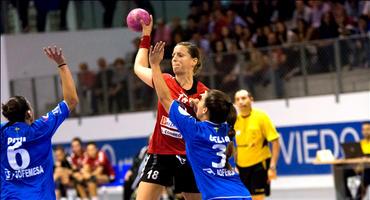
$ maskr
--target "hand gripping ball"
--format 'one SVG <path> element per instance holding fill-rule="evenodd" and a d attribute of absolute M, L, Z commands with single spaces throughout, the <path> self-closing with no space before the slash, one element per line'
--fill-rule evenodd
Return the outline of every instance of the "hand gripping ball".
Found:
<path fill-rule="evenodd" d="M 132 30 L 136 32 L 138 32 L 142 31 L 142 26 L 140 22 L 140 20 L 144 20 L 142 21 L 147 25 L 149 25 L 151 20 L 149 13 L 145 10 L 140 8 L 136 8 L 136 9 L 131 10 L 127 16 L 126 20 L 127 22 L 128 27 Z"/>

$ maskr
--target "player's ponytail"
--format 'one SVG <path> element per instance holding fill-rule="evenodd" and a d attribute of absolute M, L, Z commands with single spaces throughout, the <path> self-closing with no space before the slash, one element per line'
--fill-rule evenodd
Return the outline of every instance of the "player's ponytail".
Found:
<path fill-rule="evenodd" d="M 230 170 L 232 169 L 232 168 L 228 161 L 231 156 L 233 155 L 234 149 L 234 144 L 233 140 L 235 136 L 236 131 L 235 133 L 234 125 L 236 121 L 237 117 L 237 113 L 235 108 L 231 102 L 228 102 L 229 109 L 229 113 L 227 117 L 227 123 L 229 126 L 228 137 L 230 138 L 230 142 L 227 147 L 226 154 L 226 162 L 225 167 Z"/>
<path fill-rule="evenodd" d="M 30 107 L 27 101 L 24 97 L 20 96 L 13 96 L 15 97 L 11 97 L 6 104 L 2 104 L 2 112 L 3 116 L 9 120 L 9 123 L 21 122 L 25 122 L 26 118 L 26 114 L 29 109 L 30 111 Z"/>
<path fill-rule="evenodd" d="M 229 103 L 229 113 L 227 117 L 227 122 L 229 126 L 228 137 L 229 135 L 230 140 L 234 140 L 233 139 L 235 136 L 234 124 L 235 124 L 237 117 L 237 113 L 235 108 L 232 103 L 229 102 L 228 105 Z"/>

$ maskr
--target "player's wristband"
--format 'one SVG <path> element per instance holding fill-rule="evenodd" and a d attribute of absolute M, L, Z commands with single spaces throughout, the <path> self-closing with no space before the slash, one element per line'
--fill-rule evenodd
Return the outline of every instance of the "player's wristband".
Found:
<path fill-rule="evenodd" d="M 68 64 L 64 63 L 61 63 L 63 64 L 58 65 L 58 69 L 59 68 L 63 66 Z"/>
<path fill-rule="evenodd" d="M 139 49 L 140 48 L 144 48 L 149 49 L 150 45 L 151 38 L 149 37 L 151 36 L 146 35 L 141 38 Z"/>

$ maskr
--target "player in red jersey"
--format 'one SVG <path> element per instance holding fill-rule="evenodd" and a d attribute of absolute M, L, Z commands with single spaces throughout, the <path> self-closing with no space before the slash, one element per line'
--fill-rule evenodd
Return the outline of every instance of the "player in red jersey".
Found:
<path fill-rule="evenodd" d="M 186 158 L 185 145 L 181 134 L 169 119 L 168 114 L 163 107 L 158 101 L 157 112 L 157 119 L 153 135 L 150 141 L 148 151 L 149 157 L 142 175 L 141 182 L 138 188 L 137 196 L 137 200 L 158 200 L 163 188 L 175 184 L 175 193 L 182 193 L 186 200 L 200 200 L 201 196 L 197 187 L 192 170 Z M 190 101 L 198 101 L 208 88 L 194 77 L 201 67 L 201 63 L 200 52 L 196 45 L 188 42 L 180 42 L 174 48 L 171 62 L 173 71 L 175 75 L 174 77 L 169 74 L 163 74 L 163 77 L 170 90 L 172 97 L 182 103 L 182 105 L 187 111 L 195 116 L 193 109 L 190 105 Z M 148 55 L 150 44 L 150 35 L 152 31 L 153 19 L 149 25 L 142 24 L 143 29 L 140 47 L 136 56 L 134 68 L 135 74 L 144 82 L 149 86 L 153 88 L 152 75 L 152 71 L 149 67 L 148 59 Z"/>
<path fill-rule="evenodd" d="M 86 156 L 83 162 L 83 167 L 81 171 L 82 174 L 86 183 L 90 198 L 93 200 L 97 198 L 97 186 L 114 181 L 115 177 L 115 173 L 109 160 L 105 153 L 103 151 L 99 151 L 95 143 L 93 142 L 89 142 L 86 147 Z"/>
<path fill-rule="evenodd" d="M 83 166 L 83 162 L 86 156 L 86 154 L 82 145 L 82 140 L 78 137 L 72 138 L 71 145 L 72 152 L 71 156 L 72 176 L 74 182 L 74 186 L 80 198 L 87 198 L 87 194 L 85 190 L 85 186 L 82 175 L 81 170 Z"/>

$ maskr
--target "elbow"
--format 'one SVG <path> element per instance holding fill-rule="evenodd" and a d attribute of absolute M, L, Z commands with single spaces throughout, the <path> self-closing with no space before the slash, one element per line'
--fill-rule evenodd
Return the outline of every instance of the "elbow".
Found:
<path fill-rule="evenodd" d="M 66 100 L 67 103 L 69 108 L 71 111 L 74 110 L 79 102 L 79 101 L 78 97 L 74 97 L 76 98 L 72 98 L 68 100 Z"/>

